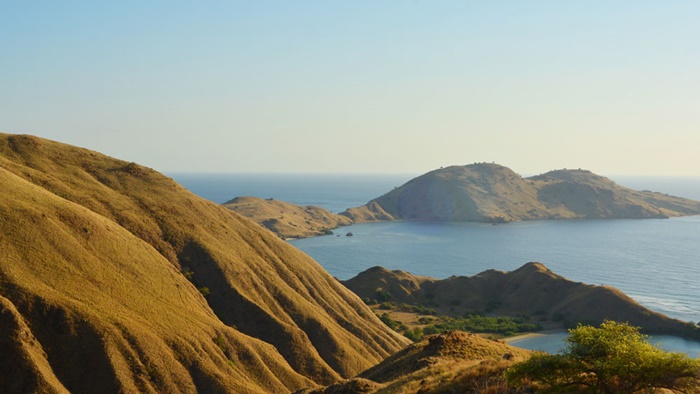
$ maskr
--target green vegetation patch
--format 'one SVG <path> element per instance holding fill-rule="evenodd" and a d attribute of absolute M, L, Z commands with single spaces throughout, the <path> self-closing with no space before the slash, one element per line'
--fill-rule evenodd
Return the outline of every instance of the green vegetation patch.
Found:
<path fill-rule="evenodd" d="M 564 353 L 555 355 L 537 353 L 527 360 L 512 367 L 507 371 L 506 376 L 509 386 L 516 388 L 528 387 L 536 392 L 559 393 L 563 392 L 628 393 L 650 393 L 662 388 L 673 392 L 696 393 L 700 384 L 700 361 L 692 359 L 681 353 L 666 352 L 650 344 L 647 337 L 639 332 L 638 328 L 612 321 L 606 321 L 598 327 L 583 325 L 571 330 Z"/>
<path fill-rule="evenodd" d="M 453 330 L 475 333 L 488 333 L 499 334 L 507 336 L 515 335 L 516 333 L 540 331 L 543 328 L 538 324 L 528 323 L 525 318 L 519 317 L 511 317 L 503 316 L 493 317 L 476 314 L 467 314 L 462 317 L 452 317 L 444 315 L 432 317 L 423 316 L 418 319 L 418 324 L 426 324 L 426 327 L 416 327 L 412 329 L 407 327 L 399 322 L 394 320 L 386 312 L 379 316 L 381 320 L 392 329 L 402 334 L 415 342 L 421 339 L 425 335 L 437 334 Z M 403 309 L 399 306 L 395 306 L 395 310 L 407 312 L 412 312 Z M 380 305 L 380 309 L 384 309 Z"/>
<path fill-rule="evenodd" d="M 522 318 L 517 317 L 515 318 L 503 316 L 496 317 L 492 317 L 475 314 L 468 314 L 461 318 L 456 318 L 445 316 L 440 316 L 438 322 L 429 325 L 423 328 L 424 335 L 440 333 L 451 330 L 457 330 L 478 333 L 496 333 L 508 336 L 523 332 L 530 332 L 543 330 L 540 325 L 527 322 Z"/>

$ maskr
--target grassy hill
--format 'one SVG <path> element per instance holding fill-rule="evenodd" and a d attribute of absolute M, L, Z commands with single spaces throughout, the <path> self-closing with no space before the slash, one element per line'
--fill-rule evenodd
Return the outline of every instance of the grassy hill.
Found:
<path fill-rule="evenodd" d="M 272 231 L 283 238 L 302 238 L 320 235 L 329 234 L 332 229 L 352 224 L 351 220 L 345 216 L 335 214 L 323 208 L 312 206 L 301 206 L 273 199 L 263 199 L 256 197 L 237 197 L 223 204 L 223 206 L 252 220 Z"/>
<path fill-rule="evenodd" d="M 409 343 L 384 326 L 356 296 L 342 286 L 313 260 L 246 218 L 194 195 L 170 179 L 150 169 L 83 149 L 30 136 L 0 134 L 0 329 L 2 346 L 0 384 L 1 392 L 287 392 L 356 375 Z"/>
<path fill-rule="evenodd" d="M 420 276 L 401 271 L 391 271 L 381 267 L 371 268 L 344 282 L 347 287 L 364 299 L 388 299 L 396 303 L 415 304 L 436 309 L 440 314 L 463 315 L 467 313 L 483 313 L 513 316 L 528 316 L 532 321 L 555 322 L 562 324 L 580 322 L 599 324 L 606 319 L 630 323 L 644 328 L 647 332 L 668 333 L 696 337 L 700 334 L 698 328 L 692 324 L 673 319 L 647 309 L 617 289 L 607 286 L 597 286 L 574 282 L 554 273 L 540 263 L 528 263 L 511 272 L 488 270 L 472 277 L 456 276 L 441 280 Z"/>
<path fill-rule="evenodd" d="M 496 164 L 481 163 L 464 166 L 452 166 L 432 171 L 416 178 L 361 207 L 354 208 L 341 213 L 356 222 L 384 220 L 413 220 L 503 222 L 523 220 L 552 219 L 639 218 L 660 218 L 700 214 L 700 202 L 647 191 L 637 191 L 620 186 L 608 179 L 584 170 L 558 170 L 530 178 L 523 178 L 507 167 Z"/>
<path fill-rule="evenodd" d="M 452 331 L 442 334 L 428 336 L 388 358 L 381 363 L 352 379 L 340 382 L 325 388 L 304 390 L 299 392 L 306 394 L 345 393 L 373 393 L 382 394 L 405 393 L 450 393 L 515 392 L 504 389 L 503 371 L 510 366 L 529 357 L 530 351 L 510 346 L 504 342 L 491 340 L 472 334 Z"/>

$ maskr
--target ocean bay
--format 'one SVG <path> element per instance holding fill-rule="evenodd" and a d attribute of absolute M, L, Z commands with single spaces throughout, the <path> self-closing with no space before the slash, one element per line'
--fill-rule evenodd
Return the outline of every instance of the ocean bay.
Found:
<path fill-rule="evenodd" d="M 567 332 L 555 332 L 557 333 L 535 334 L 522 339 L 515 339 L 509 342 L 511 345 L 531 350 L 538 350 L 550 353 L 559 353 L 565 348 L 566 344 L 565 340 L 569 337 Z M 647 338 L 649 342 L 667 351 L 678 352 L 682 352 L 691 357 L 697 358 L 700 357 L 700 342 L 685 339 L 674 336 L 664 335 L 654 335 Z"/>
<path fill-rule="evenodd" d="M 336 236 L 327 236 L 289 241 L 294 245 L 311 256 L 333 275 L 341 279 L 347 279 L 374 265 L 440 278 L 456 275 L 473 275 L 488 269 L 511 271 L 530 261 L 541 262 L 558 274 L 575 281 L 615 286 L 650 309 L 687 321 L 697 322 L 700 318 L 700 274 L 697 269 L 700 258 L 700 216 L 665 219 L 641 219 L 528 221 L 494 225 L 479 223 L 397 222 L 357 224 L 335 230 Z M 317 205 L 338 213 L 348 207 L 361 205 L 410 179 L 412 175 L 248 174 L 171 174 L 173 178 L 198 195 L 220 203 L 237 196 L 249 195 L 264 198 L 272 198 L 303 205 Z M 637 189 L 647 189 L 700 200 L 700 178 L 648 177 L 619 177 L 612 179 Z M 345 237 L 346 232 L 352 232 L 354 237 Z"/>
<path fill-rule="evenodd" d="M 696 285 L 700 280 L 700 275 L 696 269 L 700 252 L 700 216 L 682 218 L 635 220 L 597 220 L 533 221 L 494 225 L 474 223 L 398 222 L 359 224 L 337 230 L 337 234 L 354 233 L 353 237 L 340 237 L 328 236 L 289 241 L 294 245 L 309 254 L 333 275 L 341 279 L 347 279 L 364 270 L 376 265 L 407 271 L 414 274 L 443 278 L 453 275 L 474 275 L 488 269 L 511 271 L 530 261 L 541 262 L 555 272 L 575 281 L 616 287 L 649 308 L 685 321 L 696 321 L 700 319 L 700 291 Z"/>

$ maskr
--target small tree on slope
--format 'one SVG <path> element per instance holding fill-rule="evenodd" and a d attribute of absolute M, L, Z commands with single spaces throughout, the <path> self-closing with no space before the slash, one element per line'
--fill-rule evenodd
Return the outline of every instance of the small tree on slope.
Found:
<path fill-rule="evenodd" d="M 506 378 L 511 386 L 530 386 L 541 392 L 561 393 L 565 392 L 612 393 L 639 393 L 652 392 L 656 389 L 664 388 L 681 393 L 700 393 L 700 361 L 690 358 L 680 353 L 666 352 L 650 344 L 647 337 L 639 332 L 638 328 L 621 323 L 606 321 L 599 328 L 581 325 L 571 330 L 564 353 L 557 355 L 551 355 L 544 353 L 537 353 L 527 360 L 514 366 L 507 371 Z"/>

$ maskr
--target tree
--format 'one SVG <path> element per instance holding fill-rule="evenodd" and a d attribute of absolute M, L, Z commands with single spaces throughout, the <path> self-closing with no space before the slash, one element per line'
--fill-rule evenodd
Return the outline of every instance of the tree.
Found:
<path fill-rule="evenodd" d="M 529 359 L 510 368 L 505 375 L 510 385 L 517 386 L 530 386 L 541 392 L 638 393 L 663 388 L 684 393 L 700 393 L 700 361 L 692 359 L 680 353 L 666 352 L 650 344 L 647 337 L 639 332 L 639 328 L 607 320 L 599 328 L 581 325 L 571 330 L 564 353 L 557 355 L 536 353 Z"/>

